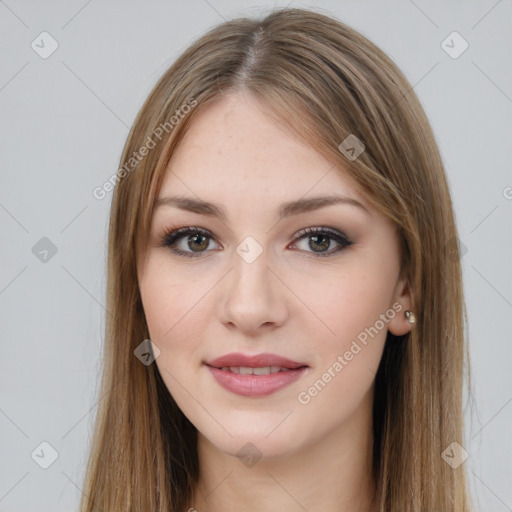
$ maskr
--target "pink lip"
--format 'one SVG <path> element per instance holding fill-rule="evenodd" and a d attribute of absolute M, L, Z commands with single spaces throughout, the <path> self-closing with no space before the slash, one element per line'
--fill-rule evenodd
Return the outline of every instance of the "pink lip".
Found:
<path fill-rule="evenodd" d="M 265 375 L 246 375 L 234 373 L 213 367 L 207 366 L 208 370 L 211 372 L 217 383 L 225 389 L 233 393 L 244 396 L 264 396 L 275 392 L 289 385 L 299 379 L 303 373 L 307 370 L 307 366 L 283 372 Z"/>
<path fill-rule="evenodd" d="M 225 389 L 236 394 L 244 396 L 264 396 L 275 392 L 291 384 L 301 377 L 309 366 L 272 354 L 264 353 L 253 356 L 248 356 L 238 353 L 230 353 L 215 359 L 205 364 L 219 385 Z M 222 367 L 232 367 L 235 366 L 255 367 L 272 366 L 279 366 L 290 370 L 266 375 L 250 375 L 238 374 L 222 370 Z"/>
<path fill-rule="evenodd" d="M 241 353 L 229 353 L 205 363 L 209 366 L 217 368 L 237 366 L 251 367 L 278 366 L 285 368 L 295 369 L 304 366 L 308 366 L 304 363 L 300 363 L 271 353 L 263 353 L 252 356 L 245 355 Z"/>

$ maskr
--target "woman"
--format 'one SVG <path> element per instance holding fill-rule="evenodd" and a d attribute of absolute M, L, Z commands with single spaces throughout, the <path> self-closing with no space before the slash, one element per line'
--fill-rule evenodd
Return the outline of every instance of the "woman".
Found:
<path fill-rule="evenodd" d="M 465 314 L 454 213 L 443 166 L 427 117 L 405 77 L 382 51 L 356 31 L 332 18 L 302 8 L 275 11 L 262 20 L 238 19 L 221 24 L 192 45 L 161 78 L 140 110 L 124 149 L 112 203 L 109 235 L 107 323 L 102 391 L 81 510 L 217 511 L 221 510 L 424 511 L 469 511 L 469 500 L 464 463 L 462 395 L 464 359 L 468 357 L 464 333 Z"/>

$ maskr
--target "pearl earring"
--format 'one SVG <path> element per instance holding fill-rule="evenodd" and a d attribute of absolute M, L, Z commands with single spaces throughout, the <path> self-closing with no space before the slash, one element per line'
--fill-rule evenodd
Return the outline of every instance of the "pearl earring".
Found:
<path fill-rule="evenodd" d="M 410 324 L 414 324 L 416 322 L 416 318 L 413 312 L 408 310 L 409 311 L 405 311 L 405 316 L 408 321 Z"/>

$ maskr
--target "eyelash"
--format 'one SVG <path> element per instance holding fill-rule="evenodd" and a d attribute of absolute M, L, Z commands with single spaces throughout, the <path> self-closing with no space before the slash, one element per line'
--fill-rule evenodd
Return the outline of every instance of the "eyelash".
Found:
<path fill-rule="evenodd" d="M 188 235 L 199 234 L 211 239 L 215 239 L 210 231 L 197 227 L 183 227 L 176 229 L 172 229 L 165 232 L 160 236 L 160 247 L 166 247 L 170 248 L 172 252 L 180 256 L 189 257 L 193 258 L 202 256 L 206 251 L 196 253 L 184 251 L 173 247 L 177 241 Z M 296 234 L 294 240 L 300 240 L 304 238 L 308 235 L 312 236 L 325 235 L 329 238 L 343 245 L 334 250 L 324 253 L 313 253 L 313 258 L 322 257 L 328 257 L 341 251 L 354 244 L 343 233 L 328 227 L 310 227 L 302 230 Z"/>

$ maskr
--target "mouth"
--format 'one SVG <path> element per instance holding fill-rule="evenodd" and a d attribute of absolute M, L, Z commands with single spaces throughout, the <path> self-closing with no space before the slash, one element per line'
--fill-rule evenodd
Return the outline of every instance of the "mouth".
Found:
<path fill-rule="evenodd" d="M 238 395 L 255 397 L 268 395 L 286 387 L 300 378 L 307 371 L 309 365 L 272 354 L 261 354 L 252 356 L 236 353 L 232 353 L 204 363 L 216 381 L 222 388 Z"/>
<path fill-rule="evenodd" d="M 229 353 L 204 363 L 209 366 L 220 369 L 230 368 L 235 368 L 234 373 L 238 373 L 250 374 L 249 372 L 254 369 L 260 369 L 269 368 L 269 373 L 277 373 L 278 371 L 296 369 L 300 367 L 308 366 L 307 364 L 295 361 L 279 355 L 268 353 L 262 353 L 254 355 L 248 355 L 240 353 Z M 235 369 L 243 370 L 239 372 Z"/>
<path fill-rule="evenodd" d="M 306 365 L 298 367 L 293 369 L 285 367 L 273 366 L 254 367 L 240 366 L 236 366 L 212 367 L 226 372 L 244 375 L 266 375 L 273 374 L 281 372 L 287 372 L 292 371 L 298 368 L 306 368 Z"/>

